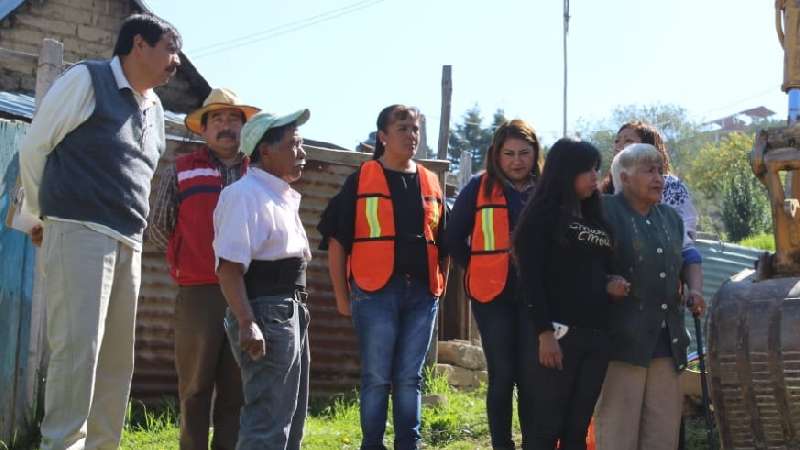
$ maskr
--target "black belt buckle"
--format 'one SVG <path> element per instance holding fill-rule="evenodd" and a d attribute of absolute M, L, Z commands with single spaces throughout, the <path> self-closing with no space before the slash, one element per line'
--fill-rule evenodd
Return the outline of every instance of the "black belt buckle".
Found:
<path fill-rule="evenodd" d="M 295 292 L 295 299 L 299 302 L 305 304 L 307 303 L 309 295 L 308 293 L 309 292 L 304 289 L 296 289 Z"/>

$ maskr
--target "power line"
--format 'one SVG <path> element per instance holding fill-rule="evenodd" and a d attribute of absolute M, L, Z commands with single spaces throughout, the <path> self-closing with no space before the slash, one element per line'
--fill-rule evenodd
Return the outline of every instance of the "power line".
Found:
<path fill-rule="evenodd" d="M 756 99 L 761 98 L 771 93 L 774 93 L 775 89 L 774 87 L 770 87 L 763 91 L 753 95 L 743 98 L 724 106 L 711 109 L 705 111 L 700 115 L 704 116 L 714 111 L 728 110 L 733 107 L 742 103 Z"/>
<path fill-rule="evenodd" d="M 303 29 L 372 7 L 387 0 L 362 0 L 346 6 L 327 11 L 313 16 L 284 24 L 244 36 L 194 49 L 191 53 L 193 59 L 201 58 L 236 48 L 245 46 L 270 39 Z"/>

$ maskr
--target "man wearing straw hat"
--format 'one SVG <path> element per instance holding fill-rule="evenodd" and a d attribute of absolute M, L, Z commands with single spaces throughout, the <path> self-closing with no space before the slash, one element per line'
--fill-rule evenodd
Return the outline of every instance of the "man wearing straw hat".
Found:
<path fill-rule="evenodd" d="M 299 215 L 301 195 L 289 185 L 299 179 L 305 164 L 305 155 L 298 129 L 310 117 L 307 109 L 283 116 L 261 113 L 254 116 L 243 126 L 240 151 L 251 156 L 251 166 L 246 176 L 223 190 L 214 215 L 214 248 L 220 284 L 229 306 L 226 316 L 226 328 L 234 353 L 241 365 L 245 403 L 242 410 L 238 450 L 257 449 L 298 450 L 301 444 L 308 400 L 310 352 L 307 334 L 309 315 L 306 305 L 306 266 L 311 257 L 307 236 Z"/>
<path fill-rule="evenodd" d="M 238 150 L 241 127 L 259 109 L 243 104 L 232 91 L 222 88 L 212 90 L 202 107 L 187 115 L 185 122 L 187 129 L 202 136 L 207 144 L 189 154 L 181 156 L 161 174 L 152 211 L 148 236 L 157 247 L 166 248 L 171 277 L 180 285 L 175 307 L 175 356 L 180 404 L 180 449 L 185 450 L 208 449 L 209 418 L 214 390 L 213 412 L 214 432 L 212 449 L 234 449 L 239 429 L 239 415 L 242 402 L 241 378 L 224 331 L 223 320 L 226 304 L 214 269 L 213 238 L 213 213 L 222 188 L 238 180 L 247 170 L 249 159 Z"/>

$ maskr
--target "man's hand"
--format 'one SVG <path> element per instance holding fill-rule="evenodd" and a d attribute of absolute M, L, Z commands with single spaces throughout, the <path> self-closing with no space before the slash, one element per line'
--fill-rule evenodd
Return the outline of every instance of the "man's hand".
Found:
<path fill-rule="evenodd" d="M 32 242 L 34 246 L 41 247 L 43 240 L 43 225 L 34 225 L 30 232 L 30 237 Z"/>
<path fill-rule="evenodd" d="M 563 356 L 558 341 L 555 339 L 553 330 L 543 331 L 539 336 L 539 361 L 541 365 L 548 368 L 562 370 L 562 360 Z"/>
<path fill-rule="evenodd" d="M 255 322 L 250 322 L 249 325 L 244 325 L 239 328 L 239 339 L 241 350 L 247 353 L 255 362 L 265 356 L 266 352 L 266 343 L 261 330 Z"/>

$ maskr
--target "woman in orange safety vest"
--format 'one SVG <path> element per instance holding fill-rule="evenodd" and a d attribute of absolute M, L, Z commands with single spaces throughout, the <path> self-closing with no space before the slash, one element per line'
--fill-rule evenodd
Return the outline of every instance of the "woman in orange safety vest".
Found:
<path fill-rule="evenodd" d="M 394 449 L 417 449 L 421 442 L 420 427 L 422 368 L 432 335 L 438 308 L 438 298 L 443 295 L 448 264 L 439 242 L 447 218 L 442 187 L 437 176 L 412 160 L 419 143 L 419 111 L 399 104 L 384 109 L 378 116 L 375 151 L 372 160 L 366 162 L 346 180 L 340 192 L 329 203 L 318 227 L 323 239 L 321 247 L 329 250 L 329 270 L 339 312 L 352 318 L 359 343 L 361 362 L 360 408 L 362 435 L 361 449 L 385 449 L 383 441 L 390 391 L 392 395 L 395 440 Z"/>
<path fill-rule="evenodd" d="M 522 120 L 510 120 L 500 125 L 496 130 L 485 158 L 485 171 L 474 177 L 461 191 L 452 210 L 446 238 L 448 251 L 455 261 L 465 268 L 464 287 L 471 300 L 472 310 L 480 331 L 482 344 L 488 367 L 489 382 L 486 403 L 493 449 L 515 449 L 511 431 L 513 393 L 515 385 L 523 389 L 518 378 L 519 367 L 525 355 L 520 349 L 519 319 L 527 316 L 520 308 L 516 299 L 516 274 L 510 256 L 511 241 L 510 236 L 518 217 L 540 174 L 541 166 L 540 144 L 532 127 Z M 529 405 L 520 403 L 519 410 L 523 431 L 527 432 L 525 408 Z"/>

